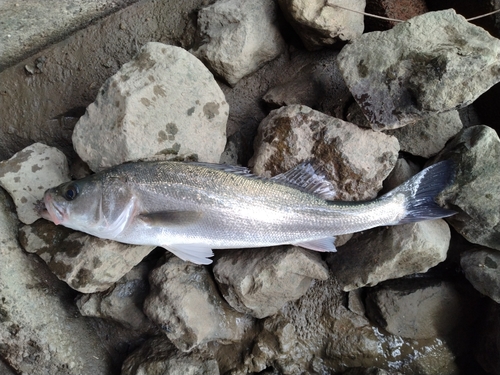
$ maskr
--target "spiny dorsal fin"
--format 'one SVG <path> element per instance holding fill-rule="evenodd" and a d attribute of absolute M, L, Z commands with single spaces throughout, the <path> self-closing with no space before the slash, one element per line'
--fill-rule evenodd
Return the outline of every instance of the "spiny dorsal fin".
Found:
<path fill-rule="evenodd" d="M 300 164 L 294 168 L 282 174 L 272 177 L 271 180 L 278 183 L 288 185 L 309 193 L 314 194 L 326 200 L 332 200 L 336 197 L 336 193 L 332 185 L 319 170 L 319 168 L 315 167 L 311 161 L 307 161 Z"/>

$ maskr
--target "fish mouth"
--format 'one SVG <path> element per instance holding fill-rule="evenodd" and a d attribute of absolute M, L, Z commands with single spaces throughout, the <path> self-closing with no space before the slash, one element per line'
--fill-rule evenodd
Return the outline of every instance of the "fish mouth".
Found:
<path fill-rule="evenodd" d="M 37 205 L 38 212 L 42 218 L 51 221 L 55 224 L 58 225 L 62 223 L 64 219 L 64 214 L 61 209 L 57 207 L 49 191 L 47 191 L 44 196 L 44 199 L 40 201 Z"/>

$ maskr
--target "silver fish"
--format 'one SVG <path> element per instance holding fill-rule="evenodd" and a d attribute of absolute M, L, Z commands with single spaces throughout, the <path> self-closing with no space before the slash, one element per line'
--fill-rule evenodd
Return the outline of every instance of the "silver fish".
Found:
<path fill-rule="evenodd" d="M 334 236 L 361 231 L 378 226 L 394 225 L 449 216 L 455 212 L 440 207 L 433 200 L 450 182 L 453 174 L 452 161 L 440 162 L 424 170 L 394 190 L 374 200 L 362 202 L 339 202 L 328 200 L 333 194 L 331 185 L 308 161 L 287 172 L 269 179 L 252 176 L 246 168 L 203 163 L 186 163 L 162 161 L 129 163 L 120 165 L 82 179 L 68 182 L 46 191 L 44 197 L 45 209 L 41 216 L 55 223 L 99 237 L 131 244 L 162 246 L 182 259 L 199 264 L 211 264 L 212 249 L 252 248 L 291 244 L 318 251 L 335 251 Z"/>

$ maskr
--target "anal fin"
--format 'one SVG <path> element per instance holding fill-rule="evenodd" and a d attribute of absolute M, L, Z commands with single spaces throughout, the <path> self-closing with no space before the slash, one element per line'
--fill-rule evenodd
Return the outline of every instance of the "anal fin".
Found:
<path fill-rule="evenodd" d="M 337 251 L 335 245 L 334 246 L 335 237 L 328 237 L 324 238 L 311 241 L 296 243 L 292 244 L 294 245 L 302 247 L 308 249 L 321 252 L 335 252 Z"/>
<path fill-rule="evenodd" d="M 206 265 L 212 263 L 212 259 L 207 258 L 214 256 L 212 249 L 204 245 L 196 244 L 177 244 L 175 245 L 168 245 L 162 246 L 166 249 L 181 259 L 185 261 L 189 261 L 195 264 L 202 264 Z"/>

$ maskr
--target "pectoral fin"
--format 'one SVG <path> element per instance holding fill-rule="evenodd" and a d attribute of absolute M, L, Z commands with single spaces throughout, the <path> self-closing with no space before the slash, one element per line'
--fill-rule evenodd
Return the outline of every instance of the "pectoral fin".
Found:
<path fill-rule="evenodd" d="M 166 227 L 175 225 L 175 226 L 192 224 L 198 221 L 201 217 L 203 213 L 196 211 L 161 211 L 159 212 L 145 213 L 141 213 L 137 218 L 142 221 L 149 226 L 154 227 Z"/>
<path fill-rule="evenodd" d="M 212 249 L 203 245 L 195 244 L 179 244 L 177 245 L 169 245 L 164 247 L 178 257 L 185 261 L 189 261 L 196 264 L 212 264 L 212 259 L 207 258 L 213 256 L 213 252 Z"/>
<path fill-rule="evenodd" d="M 306 242 L 298 243 L 294 243 L 294 245 L 306 248 L 312 250 L 322 252 L 335 252 L 337 251 L 334 244 L 335 238 L 336 237 L 326 237 L 328 238 L 324 238 L 316 240 Z"/>

